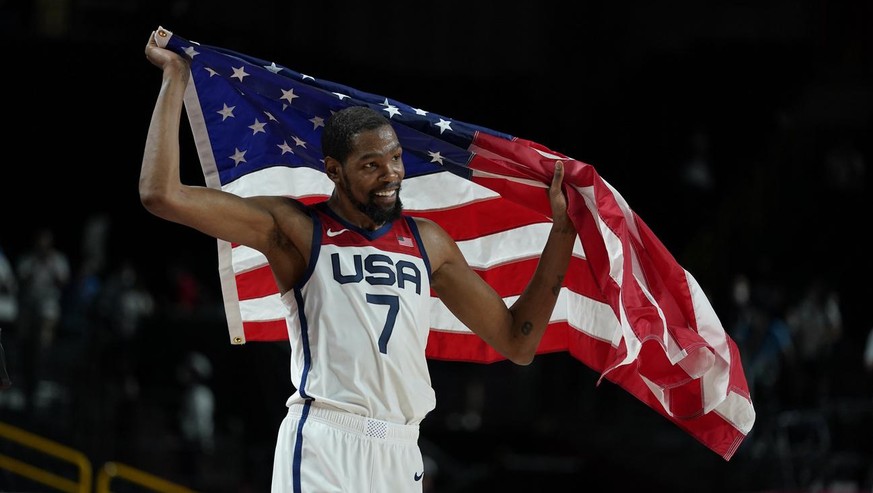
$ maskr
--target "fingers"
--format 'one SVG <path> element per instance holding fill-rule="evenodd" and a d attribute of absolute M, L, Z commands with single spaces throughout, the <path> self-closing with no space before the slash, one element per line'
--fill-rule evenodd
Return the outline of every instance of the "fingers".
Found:
<path fill-rule="evenodd" d="M 552 180 L 551 186 L 552 190 L 560 190 L 563 178 L 564 172 L 563 162 L 559 160 L 555 162 L 555 167 L 554 174 Z"/>
<path fill-rule="evenodd" d="M 148 38 L 147 43 L 145 47 L 145 55 L 148 60 L 149 58 L 149 52 L 152 47 L 156 46 L 155 35 L 155 31 L 152 31 L 149 37 Z"/>

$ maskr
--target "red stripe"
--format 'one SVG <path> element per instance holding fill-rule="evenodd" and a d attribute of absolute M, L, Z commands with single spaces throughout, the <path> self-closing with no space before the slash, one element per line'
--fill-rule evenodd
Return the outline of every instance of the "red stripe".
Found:
<path fill-rule="evenodd" d="M 243 321 L 243 327 L 244 333 L 247 342 L 262 341 L 277 341 L 288 340 L 287 323 L 283 318 L 279 320 L 261 321 Z"/>
<path fill-rule="evenodd" d="M 426 351 L 426 356 L 431 359 L 472 362 L 491 363 L 506 359 L 477 335 L 470 333 L 445 332 L 437 330 L 430 330 Z M 565 351 L 567 347 L 567 336 L 569 329 L 567 322 L 556 322 L 548 326 L 537 351 L 538 354 Z"/>
<path fill-rule="evenodd" d="M 500 198 L 495 198 L 469 203 L 457 208 L 436 210 L 406 210 L 409 215 L 430 219 L 442 226 L 457 242 L 476 238 L 482 236 L 511 230 L 519 227 L 546 222 L 550 222 L 550 218 L 510 201 Z"/>
<path fill-rule="evenodd" d="M 272 272 L 268 264 L 263 266 L 246 272 L 239 273 L 235 275 L 238 295 L 239 300 L 244 300 L 255 299 L 271 295 L 277 294 L 279 290 Z"/>

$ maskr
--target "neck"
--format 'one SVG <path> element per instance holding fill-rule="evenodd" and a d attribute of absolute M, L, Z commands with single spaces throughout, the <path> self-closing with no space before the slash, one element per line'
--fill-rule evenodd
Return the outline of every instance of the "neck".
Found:
<path fill-rule="evenodd" d="M 353 225 L 362 229 L 371 231 L 380 227 L 385 223 L 378 224 L 352 204 L 347 201 L 341 200 L 335 192 L 327 201 L 328 207 L 337 215 L 345 221 Z"/>

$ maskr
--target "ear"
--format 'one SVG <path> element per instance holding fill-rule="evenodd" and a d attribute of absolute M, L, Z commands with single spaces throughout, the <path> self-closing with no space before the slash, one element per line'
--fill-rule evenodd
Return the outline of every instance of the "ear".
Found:
<path fill-rule="evenodd" d="M 325 157 L 324 164 L 325 162 L 325 171 L 329 179 L 335 183 L 338 183 L 340 179 L 341 169 L 341 163 L 334 158 L 330 157 Z"/>

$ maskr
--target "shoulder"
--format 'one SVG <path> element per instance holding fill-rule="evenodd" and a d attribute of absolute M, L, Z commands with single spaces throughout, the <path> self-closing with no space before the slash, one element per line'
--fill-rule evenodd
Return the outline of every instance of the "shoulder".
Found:
<path fill-rule="evenodd" d="M 432 265 L 436 268 L 444 261 L 454 257 L 460 255 L 460 251 L 455 241 L 443 227 L 432 220 L 420 217 L 413 217 L 419 231 L 419 235 L 430 258 Z"/>
<path fill-rule="evenodd" d="M 451 239 L 447 232 L 437 223 L 432 220 L 426 218 L 415 216 L 406 216 L 412 218 L 416 225 L 422 237 L 429 236 L 440 237 L 444 237 L 450 240 Z"/>

